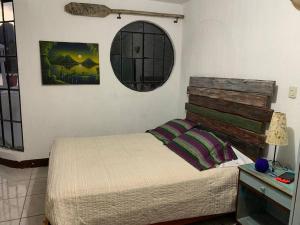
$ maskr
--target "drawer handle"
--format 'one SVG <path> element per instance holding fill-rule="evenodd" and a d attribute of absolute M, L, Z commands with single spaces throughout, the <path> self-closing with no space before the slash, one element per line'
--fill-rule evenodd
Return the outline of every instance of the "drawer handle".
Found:
<path fill-rule="evenodd" d="M 266 191 L 265 187 L 260 187 L 259 190 L 263 193 L 265 193 L 265 189 Z"/>

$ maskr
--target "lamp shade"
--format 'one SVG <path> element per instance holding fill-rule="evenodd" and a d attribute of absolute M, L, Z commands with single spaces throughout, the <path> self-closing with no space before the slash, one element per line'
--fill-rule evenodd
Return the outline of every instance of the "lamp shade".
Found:
<path fill-rule="evenodd" d="M 287 128 L 286 115 L 283 113 L 278 112 L 274 112 L 272 117 L 269 129 L 267 132 L 266 144 L 267 143 L 273 145 L 281 146 L 285 146 L 288 145 L 288 139 Z"/>

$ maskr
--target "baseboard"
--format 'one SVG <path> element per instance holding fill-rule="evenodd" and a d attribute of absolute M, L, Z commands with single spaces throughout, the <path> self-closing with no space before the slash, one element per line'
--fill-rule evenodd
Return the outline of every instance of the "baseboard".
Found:
<path fill-rule="evenodd" d="M 48 158 L 38 159 L 29 160 L 21 161 L 16 161 L 0 158 L 0 164 L 8 167 L 15 168 L 29 168 L 40 167 L 44 167 L 48 166 L 49 159 Z"/>

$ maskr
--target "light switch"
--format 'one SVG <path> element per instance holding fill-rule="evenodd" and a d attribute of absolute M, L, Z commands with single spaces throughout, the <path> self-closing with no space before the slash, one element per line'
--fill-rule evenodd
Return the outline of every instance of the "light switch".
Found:
<path fill-rule="evenodd" d="M 289 90 L 289 98 L 296 99 L 297 95 L 297 87 L 290 87 Z"/>

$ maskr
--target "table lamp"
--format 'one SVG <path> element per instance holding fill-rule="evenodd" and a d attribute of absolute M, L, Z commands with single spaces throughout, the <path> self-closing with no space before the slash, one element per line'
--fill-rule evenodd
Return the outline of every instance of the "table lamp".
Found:
<path fill-rule="evenodd" d="M 288 138 L 287 129 L 286 116 L 284 113 L 276 112 L 274 112 L 272 117 L 269 129 L 267 132 L 266 144 L 267 143 L 275 146 L 274 153 L 274 155 L 272 163 L 272 172 L 274 172 L 274 171 L 276 160 L 275 161 L 276 156 L 277 146 L 287 146 L 288 144 Z"/>

